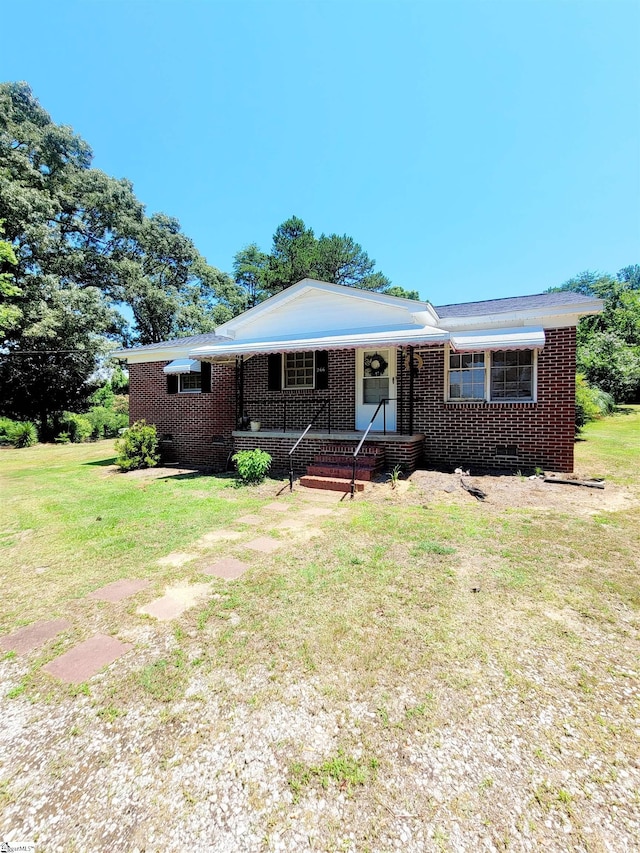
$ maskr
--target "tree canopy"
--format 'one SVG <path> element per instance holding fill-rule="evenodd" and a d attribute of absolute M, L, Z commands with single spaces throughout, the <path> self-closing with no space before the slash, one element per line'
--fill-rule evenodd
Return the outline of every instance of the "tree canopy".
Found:
<path fill-rule="evenodd" d="M 635 264 L 621 269 L 616 276 L 590 271 L 584 271 L 551 291 L 571 291 L 604 299 L 604 309 L 601 314 L 584 317 L 579 324 L 577 334 L 577 367 L 590 383 L 613 395 L 616 402 L 627 402 L 640 401 L 640 265 Z"/>
<path fill-rule="evenodd" d="M 108 341 L 149 343 L 172 337 L 206 331 L 237 313 L 242 307 L 242 294 L 229 276 L 208 265 L 174 218 L 161 214 L 147 216 L 128 179 L 116 179 L 93 167 L 91 147 L 68 126 L 56 124 L 40 105 L 26 83 L 0 83 L 0 204 L 5 238 L 0 242 L 0 331 L 2 335 L 0 362 L 1 406 L 4 413 L 39 419 L 44 432 L 48 414 L 79 405 L 92 391 L 89 381 L 99 357 L 114 345 Z M 124 305 L 134 320 L 130 323 Z"/>
<path fill-rule="evenodd" d="M 256 243 L 251 243 L 236 254 L 234 260 L 234 274 L 235 282 L 244 294 L 245 306 L 250 307 L 307 277 L 338 284 L 387 293 L 413 299 L 419 299 L 418 291 L 407 291 L 397 286 L 391 288 L 391 281 L 382 273 L 375 270 L 375 262 L 354 239 L 347 235 L 325 234 L 316 237 L 312 228 L 307 227 L 301 218 L 293 216 L 277 227 L 273 237 L 271 252 L 267 254 L 261 251 Z"/>

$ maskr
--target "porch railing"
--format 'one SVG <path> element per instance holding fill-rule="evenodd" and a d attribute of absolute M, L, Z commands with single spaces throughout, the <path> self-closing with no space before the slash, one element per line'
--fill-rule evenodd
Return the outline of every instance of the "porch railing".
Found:
<path fill-rule="evenodd" d="M 249 413 L 248 420 L 253 421 L 260 421 L 263 430 L 276 430 L 284 432 L 298 432 L 308 421 L 313 405 L 317 406 L 321 400 L 323 402 L 322 411 L 326 408 L 327 412 L 326 430 L 331 433 L 331 409 L 328 397 L 322 397 L 313 399 L 302 397 L 274 397 L 267 398 L 256 398 L 243 401 L 244 411 Z M 314 422 L 318 413 L 313 416 Z"/>
<path fill-rule="evenodd" d="M 381 407 L 383 408 L 383 434 L 386 434 L 386 407 L 389 402 L 397 402 L 397 398 L 383 398 L 379 403 L 362 437 L 353 454 L 352 467 L 352 475 L 350 491 L 350 495 L 353 500 L 355 492 L 356 469 L 358 456 L 372 428 Z"/>
<path fill-rule="evenodd" d="M 328 398 L 316 412 L 312 419 L 307 426 L 304 431 L 299 437 L 289 452 L 289 475 L 290 491 L 293 491 L 294 470 L 293 465 L 293 454 L 304 439 L 319 416 L 326 408 L 328 412 L 328 421 L 329 423 L 328 432 L 331 432 L 331 427 L 330 406 L 331 402 Z"/>

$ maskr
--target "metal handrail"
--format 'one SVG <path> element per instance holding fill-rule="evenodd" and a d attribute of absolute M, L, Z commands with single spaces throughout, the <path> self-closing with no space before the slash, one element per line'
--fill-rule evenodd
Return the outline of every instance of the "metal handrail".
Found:
<path fill-rule="evenodd" d="M 390 402 L 397 402 L 397 398 L 383 398 L 379 403 L 368 425 L 362 438 L 353 454 L 351 492 L 350 497 L 351 495 L 352 500 L 355 494 L 355 483 L 357 458 L 363 445 L 366 440 L 368 435 L 379 412 L 380 408 L 384 406 L 384 432 L 386 435 L 386 405 Z"/>
<path fill-rule="evenodd" d="M 289 475 L 290 491 L 293 491 L 293 481 L 294 477 L 293 462 L 293 454 L 297 448 L 306 436 L 315 422 L 319 415 L 323 412 L 325 408 L 329 407 L 328 430 L 329 434 L 331 430 L 330 403 L 332 401 L 328 398 L 317 411 L 304 431 L 300 436 L 289 452 Z"/>

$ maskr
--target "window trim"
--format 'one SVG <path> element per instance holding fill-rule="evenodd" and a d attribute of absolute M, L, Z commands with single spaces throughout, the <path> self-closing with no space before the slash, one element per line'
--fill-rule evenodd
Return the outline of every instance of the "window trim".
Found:
<path fill-rule="evenodd" d="M 202 393 L 202 380 L 201 373 L 194 370 L 193 372 L 177 374 L 178 378 L 178 394 L 198 394 Z M 183 388 L 183 378 L 186 376 L 197 376 L 200 380 L 200 388 Z"/>
<path fill-rule="evenodd" d="M 281 390 L 294 391 L 298 390 L 303 391 L 315 390 L 316 386 L 316 350 L 305 350 L 303 351 L 296 351 L 283 354 L 281 370 L 282 370 L 281 385 Z M 288 385 L 286 381 L 287 377 L 287 357 L 292 355 L 294 356 L 301 353 L 305 355 L 311 354 L 312 358 L 312 385 Z"/>
<path fill-rule="evenodd" d="M 450 355 L 463 354 L 462 352 L 456 352 L 451 346 L 446 345 L 444 351 L 445 362 L 444 367 L 444 401 L 449 404 L 467 404 L 480 403 L 496 405 L 528 404 L 537 403 L 538 373 L 538 356 L 539 350 L 535 348 L 522 348 L 532 350 L 532 396 L 528 398 L 511 398 L 491 399 L 491 379 L 492 357 L 497 350 L 477 350 L 473 352 L 484 354 L 484 398 L 451 398 L 450 393 Z M 510 352 L 519 350 L 505 350 Z"/>

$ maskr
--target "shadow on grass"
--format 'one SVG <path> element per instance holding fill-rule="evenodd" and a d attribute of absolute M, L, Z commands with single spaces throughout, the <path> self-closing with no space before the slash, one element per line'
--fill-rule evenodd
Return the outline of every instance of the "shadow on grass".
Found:
<path fill-rule="evenodd" d="M 635 413 L 635 409 L 629 406 L 616 406 L 614 410 L 614 414 L 619 415 L 630 415 Z"/>
<path fill-rule="evenodd" d="M 82 463 L 83 465 L 92 466 L 97 466 L 104 467 L 111 466 L 116 464 L 116 457 L 111 457 L 106 459 L 93 461 Z"/>

